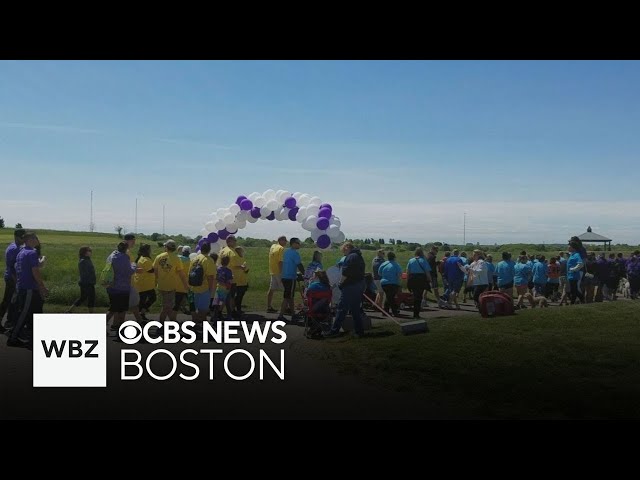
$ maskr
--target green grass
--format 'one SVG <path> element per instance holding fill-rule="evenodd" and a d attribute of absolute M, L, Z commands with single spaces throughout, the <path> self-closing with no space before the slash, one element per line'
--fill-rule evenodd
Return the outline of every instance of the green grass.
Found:
<path fill-rule="evenodd" d="M 453 417 L 512 418 L 640 418 L 640 302 L 621 301 L 613 303 L 520 311 L 516 316 L 486 319 L 474 315 L 429 321 L 430 333 L 404 337 L 395 323 L 375 327 L 367 337 L 356 340 L 346 337 L 326 341 L 312 350 L 314 354 L 335 365 L 343 371 L 396 390 L 410 392 L 423 400 L 426 415 L 433 414 Z"/>

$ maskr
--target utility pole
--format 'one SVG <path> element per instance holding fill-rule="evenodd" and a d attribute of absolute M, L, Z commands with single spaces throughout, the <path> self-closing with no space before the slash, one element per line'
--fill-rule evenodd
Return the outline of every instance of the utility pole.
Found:
<path fill-rule="evenodd" d="M 89 228 L 90 232 L 93 232 L 94 230 L 93 213 L 93 192 L 91 189 L 90 206 L 90 219 Z"/>
<path fill-rule="evenodd" d="M 137 229 L 138 221 L 138 199 L 136 195 L 135 204 L 135 216 L 134 229 L 134 233 L 137 234 L 138 232 L 138 227 Z"/>

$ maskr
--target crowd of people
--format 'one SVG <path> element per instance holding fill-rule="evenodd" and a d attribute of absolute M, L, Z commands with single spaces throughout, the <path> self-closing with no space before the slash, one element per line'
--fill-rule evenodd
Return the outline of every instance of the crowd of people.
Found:
<path fill-rule="evenodd" d="M 433 246 L 425 256 L 423 248 L 417 248 L 404 269 L 398 264 L 394 251 L 378 250 L 368 274 L 361 251 L 348 241 L 341 246 L 343 256 L 338 263 L 341 278 L 332 286 L 322 263 L 322 253 L 315 250 L 311 263 L 305 267 L 300 256 L 301 239 L 281 236 L 269 251 L 270 284 L 267 294 L 267 313 L 279 313 L 278 319 L 289 323 L 299 320 L 294 309 L 294 295 L 299 281 L 309 293 L 339 288 L 341 293 L 333 326 L 324 336 L 338 335 L 347 314 L 352 313 L 355 336 L 362 335 L 363 299 L 369 299 L 389 315 L 399 316 L 398 294 L 404 277 L 412 297 L 414 318 L 420 318 L 420 312 L 426 305 L 426 292 L 433 292 L 439 307 L 445 309 L 460 309 L 459 295 L 465 302 L 468 294 L 479 306 L 480 296 L 484 291 L 499 290 L 514 298 L 516 308 L 547 306 L 550 301 L 559 301 L 560 305 L 617 299 L 621 281 L 627 286 L 630 298 L 637 298 L 640 288 L 640 250 L 626 259 L 622 254 L 588 253 L 577 237 L 571 239 L 567 249 L 548 259 L 543 255 L 529 255 L 523 250 L 514 262 L 511 252 L 503 252 L 501 261 L 494 265 L 492 256 L 475 249 L 470 259 L 460 250 L 447 251 L 441 260 L 437 260 L 438 247 Z M 164 251 L 152 258 L 151 245 L 142 243 L 135 252 L 136 238 L 134 234 L 127 234 L 108 257 L 102 270 L 97 274 L 92 259 L 92 247 L 80 247 L 78 264 L 80 295 L 67 312 L 86 302 L 89 312 L 95 311 L 96 284 L 105 288 L 109 298 L 107 321 L 113 319 L 110 329 L 118 331 L 128 311 L 141 323 L 148 321 L 147 314 L 159 297 L 161 303 L 159 321 L 176 320 L 179 311 L 188 314 L 200 325 L 210 316 L 213 321 L 243 318 L 242 302 L 249 285 L 249 268 L 242 248 L 233 234 L 227 237 L 225 246 L 218 254 L 211 252 L 211 245 L 204 241 L 198 252 L 192 254 L 190 246 L 180 246 L 168 239 L 163 245 Z M 15 229 L 13 242 L 6 249 L 5 291 L 0 308 L 0 333 L 7 333 L 9 346 L 25 346 L 30 344 L 33 314 L 41 313 L 48 291 L 40 274 L 47 260 L 40 253 L 36 232 Z M 279 310 L 273 307 L 274 295 L 278 290 L 284 293 Z M 442 280 L 443 294 L 438 291 L 439 276 Z"/>

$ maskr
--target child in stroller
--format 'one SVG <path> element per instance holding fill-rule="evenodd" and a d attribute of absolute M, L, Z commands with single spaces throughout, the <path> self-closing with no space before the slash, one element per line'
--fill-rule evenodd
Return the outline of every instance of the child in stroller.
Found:
<path fill-rule="evenodd" d="M 332 322 L 332 318 L 330 305 L 333 293 L 326 272 L 318 269 L 314 274 L 308 287 L 305 292 L 305 304 L 303 308 L 303 312 L 305 323 L 305 328 L 304 333 L 307 338 L 322 338 L 322 331 L 330 329 Z"/>

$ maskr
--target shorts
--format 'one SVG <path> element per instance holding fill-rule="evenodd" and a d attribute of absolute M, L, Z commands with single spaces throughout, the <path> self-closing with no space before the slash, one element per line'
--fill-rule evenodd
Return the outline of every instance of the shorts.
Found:
<path fill-rule="evenodd" d="M 283 298 L 286 299 L 291 299 L 293 296 L 293 288 L 294 280 L 290 279 L 282 279 L 282 284 L 284 289 L 284 293 Z"/>
<path fill-rule="evenodd" d="M 227 299 L 229 296 L 230 290 L 227 289 L 223 287 L 218 287 L 216 290 L 216 304 L 219 305 L 224 304 Z"/>
<path fill-rule="evenodd" d="M 438 286 L 438 274 L 432 271 L 430 275 L 431 279 L 431 287 L 433 288 L 437 288 Z"/>
<path fill-rule="evenodd" d="M 458 293 L 461 289 L 463 284 L 463 279 L 459 279 L 461 280 L 455 280 L 448 282 L 449 286 L 449 291 L 452 292 Z"/>
<path fill-rule="evenodd" d="M 276 275 L 272 274 L 271 276 L 269 289 L 273 291 L 278 290 L 282 290 L 284 289 L 282 281 L 280 275 Z"/>
<path fill-rule="evenodd" d="M 164 309 L 173 309 L 173 307 L 175 303 L 175 290 L 171 290 L 173 291 L 160 291 L 159 290 L 162 301 L 162 305 Z"/>
<path fill-rule="evenodd" d="M 140 302 L 140 296 L 135 287 L 131 286 L 130 288 L 128 304 L 128 309 L 130 310 L 138 306 Z"/>
<path fill-rule="evenodd" d="M 179 311 L 182 304 L 185 299 L 187 298 L 188 294 L 185 292 L 175 292 L 175 296 L 173 310 L 177 312 Z"/>
<path fill-rule="evenodd" d="M 126 313 L 129 309 L 129 298 L 130 294 L 129 291 L 124 293 L 108 293 L 110 304 L 109 311 L 115 313 Z"/>
<path fill-rule="evenodd" d="M 209 290 L 201 293 L 194 293 L 194 301 L 195 307 L 198 312 L 205 312 L 209 310 L 210 306 L 211 299 L 211 295 Z"/>
<path fill-rule="evenodd" d="M 376 287 L 376 291 L 380 293 L 383 293 L 381 282 L 381 281 L 379 278 L 378 280 L 374 280 L 374 283 Z"/>
<path fill-rule="evenodd" d="M 497 286 L 501 289 L 512 290 L 514 286 L 514 284 L 513 282 L 509 282 L 509 283 Z"/>

